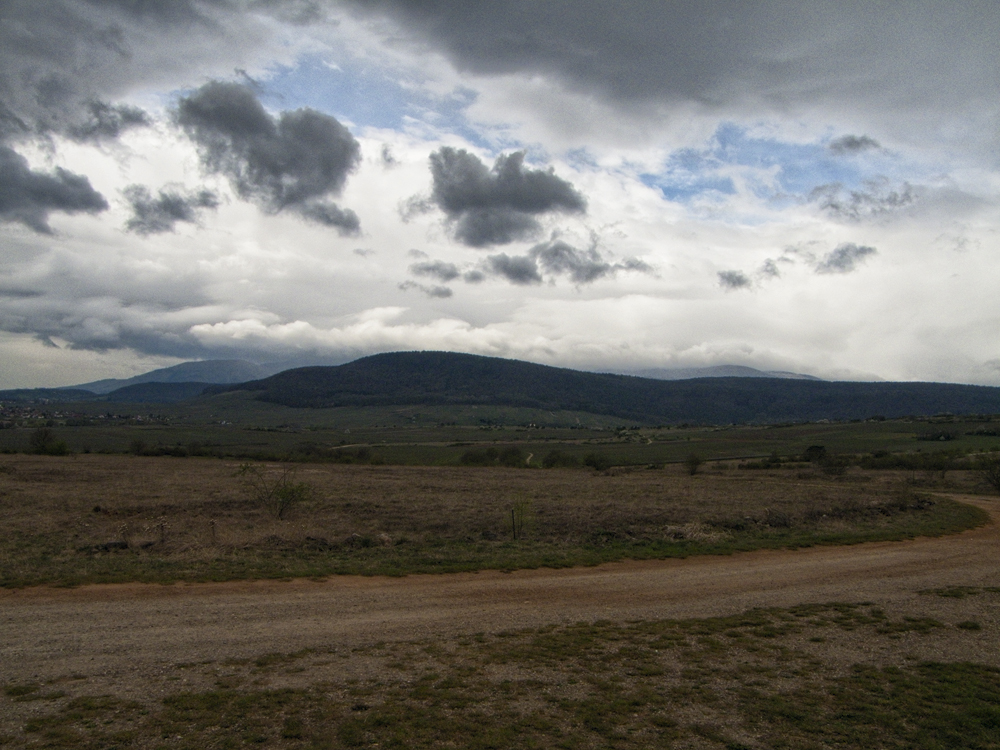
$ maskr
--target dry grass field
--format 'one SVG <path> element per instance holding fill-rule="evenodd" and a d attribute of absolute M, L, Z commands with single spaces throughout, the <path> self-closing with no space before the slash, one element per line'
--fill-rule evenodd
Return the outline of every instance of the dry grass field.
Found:
<path fill-rule="evenodd" d="M 954 532 L 986 522 L 982 511 L 915 488 L 909 475 L 854 471 L 833 477 L 811 468 L 743 472 L 719 464 L 690 477 L 681 468 L 596 471 L 585 469 L 534 469 L 257 464 L 241 472 L 238 462 L 213 459 L 88 455 L 61 457 L 17 455 L 0 459 L 0 505 L 6 530 L 0 542 L 0 586 L 140 581 L 155 582 L 323 576 L 334 574 L 392 574 L 595 564 L 609 560 L 678 557 L 700 554 L 903 538 Z M 968 489 L 972 480 L 954 471 L 948 489 Z M 289 501 L 278 517 L 275 498 Z"/>
<path fill-rule="evenodd" d="M 0 695 L 0 746 L 15 748 L 286 748 L 579 748 L 745 750 L 846 748 L 916 750 L 995 748 L 1000 742 L 1000 661 L 998 651 L 1000 588 L 985 586 L 953 586 L 902 592 L 894 589 L 877 602 L 818 603 L 762 608 L 714 617 L 582 621 L 521 628 L 488 627 L 445 637 L 315 638 L 310 646 L 290 651 L 261 651 L 252 655 L 225 650 L 182 660 L 170 644 L 154 664 L 116 665 L 105 656 L 68 660 L 54 674 L 9 676 Z M 161 600 L 156 610 L 170 619 L 180 614 Z M 90 634 L 82 635 L 87 653 L 100 654 Z M 52 644 L 50 616 L 39 626 Z"/>
<path fill-rule="evenodd" d="M 629 470 L 452 468 L 273 464 L 243 470 L 237 461 L 93 455 L 58 457 L 16 455 L 0 459 L 0 576 L 0 748 L 333 748 L 685 748 L 701 750 L 997 748 L 1000 744 L 1000 537 L 990 519 L 992 500 L 974 496 L 976 476 L 850 471 L 834 476 L 806 467 L 745 471 L 711 465 L 693 477 L 678 468 Z M 330 577 L 338 573 L 392 574 L 565 566 L 630 558 L 636 561 L 593 568 L 385 578 Z M 225 584 L 78 586 L 86 583 L 200 581 L 215 579 Z M 917 541 L 838 547 L 833 544 L 920 537 Z M 278 516 L 273 489 L 295 501 Z M 712 557 L 756 548 L 774 551 Z"/>

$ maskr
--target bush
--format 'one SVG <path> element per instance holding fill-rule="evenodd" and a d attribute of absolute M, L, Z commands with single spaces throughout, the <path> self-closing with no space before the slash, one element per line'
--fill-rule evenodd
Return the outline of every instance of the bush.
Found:
<path fill-rule="evenodd" d="M 380 464 L 382 460 L 378 458 L 368 446 L 361 446 L 352 451 L 344 448 L 339 448 L 332 451 L 329 455 L 329 459 L 336 463 L 349 464 Z"/>
<path fill-rule="evenodd" d="M 840 476 L 846 473 L 848 462 L 842 459 L 834 458 L 828 458 L 820 462 L 821 469 L 824 474 L 831 476 Z"/>
<path fill-rule="evenodd" d="M 42 427 L 35 430 L 32 434 L 29 442 L 30 448 L 30 452 L 39 455 L 66 455 L 70 452 L 65 441 L 56 439 L 54 432 L 49 427 Z"/>
<path fill-rule="evenodd" d="M 293 506 L 311 499 L 314 489 L 307 483 L 294 481 L 298 467 L 285 466 L 278 472 L 268 472 L 267 467 L 248 463 L 243 463 L 235 474 L 242 482 L 247 495 L 277 519 L 282 520 Z"/>
<path fill-rule="evenodd" d="M 803 452 L 802 457 L 803 461 L 812 462 L 819 462 L 825 459 L 828 453 L 823 445 L 811 445 Z"/>
<path fill-rule="evenodd" d="M 496 463 L 499 457 L 499 453 L 496 448 L 489 447 L 482 449 L 471 449 L 464 452 L 460 458 L 460 463 L 464 465 L 473 466 L 483 466 L 492 465 Z"/>
<path fill-rule="evenodd" d="M 543 468 L 572 467 L 579 466 L 580 462 L 577 457 L 554 448 L 543 458 L 542 463 Z"/>
<path fill-rule="evenodd" d="M 594 453 L 589 453 L 584 459 L 584 465 L 599 471 L 603 471 L 611 467 L 611 461 L 605 455 Z"/>
<path fill-rule="evenodd" d="M 987 484 L 995 490 L 1000 492 L 1000 460 L 985 460 L 980 464 L 979 469 L 980 476 L 985 480 Z"/>
<path fill-rule="evenodd" d="M 692 476 L 696 475 L 699 469 L 704 462 L 702 458 L 696 454 L 692 453 L 685 459 L 684 464 L 686 471 Z"/>
<path fill-rule="evenodd" d="M 522 467 L 526 465 L 524 453 L 518 448 L 514 446 L 509 446 L 499 453 L 498 460 L 502 466 L 511 467 Z"/>

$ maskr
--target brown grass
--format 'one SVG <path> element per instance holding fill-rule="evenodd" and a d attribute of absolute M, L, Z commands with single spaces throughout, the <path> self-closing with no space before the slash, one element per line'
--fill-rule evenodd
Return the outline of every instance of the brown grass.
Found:
<path fill-rule="evenodd" d="M 601 472 L 579 469 L 529 470 L 524 469 L 320 465 L 300 465 L 294 480 L 312 486 L 311 499 L 292 508 L 283 521 L 251 498 L 236 475 L 239 463 L 212 459 L 80 455 L 68 457 L 12 456 L 0 460 L 0 505 L 7 531 L 0 548 L 5 585 L 51 582 L 267 577 L 345 572 L 397 572 L 591 563 L 631 556 L 650 557 L 836 541 L 857 541 L 935 532 L 922 524 L 939 504 L 910 491 L 900 477 L 888 472 L 831 477 L 810 471 L 745 472 L 717 470 L 689 476 L 681 468 Z M 965 528 L 983 519 L 970 516 L 936 533 Z M 512 543 L 512 510 L 516 510 L 520 541 Z"/>
<path fill-rule="evenodd" d="M 398 641 L 354 648 L 331 646 L 248 658 L 160 664 L 140 695 L 98 674 L 7 684 L 0 695 L 0 737 L 14 747 L 110 748 L 299 747 L 480 748 L 727 748 L 889 748 L 896 749 L 994 748 L 1000 740 L 1000 678 L 995 647 L 996 620 L 974 630 L 952 621 L 973 609 L 922 601 L 930 610 L 886 610 L 871 603 L 832 603 L 754 610 L 724 617 L 628 622 L 584 622 L 439 640 Z M 984 662 L 940 661 L 941 653 L 982 653 Z"/>

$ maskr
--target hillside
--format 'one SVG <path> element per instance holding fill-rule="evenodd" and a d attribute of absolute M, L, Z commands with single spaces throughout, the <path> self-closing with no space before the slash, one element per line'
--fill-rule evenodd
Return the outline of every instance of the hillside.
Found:
<path fill-rule="evenodd" d="M 715 378 L 669 381 L 610 374 L 595 374 L 513 360 L 442 352 L 398 352 L 371 356 L 335 367 L 310 367 L 288 370 L 271 377 L 233 386 L 211 386 L 206 393 L 240 390 L 255 391 L 259 400 L 295 407 L 375 406 L 394 405 L 505 405 L 610 415 L 637 423 L 695 423 L 708 424 L 793 422 L 826 419 L 862 419 L 877 415 L 889 417 L 941 414 L 1000 413 L 1000 388 L 936 383 L 883 383 L 832 382 L 779 378 Z"/>
<path fill-rule="evenodd" d="M 195 382 L 209 384 L 234 384 L 265 377 L 286 368 L 279 366 L 264 366 L 241 360 L 208 360 L 187 362 L 165 368 L 158 369 L 127 379 L 106 379 L 78 385 L 70 387 L 102 395 L 130 386 L 149 383 L 169 383 L 174 384 Z"/>
<path fill-rule="evenodd" d="M 798 373 L 783 371 L 763 371 L 751 367 L 736 365 L 722 365 L 720 366 L 689 368 L 653 368 L 619 373 L 660 380 L 673 380 L 728 377 L 767 378 L 821 380 L 821 378 Z"/>
<path fill-rule="evenodd" d="M 210 383 L 200 382 L 149 382 L 147 383 L 137 383 L 114 390 L 99 399 L 110 402 L 125 403 L 173 403 L 197 397 L 208 387 Z"/>

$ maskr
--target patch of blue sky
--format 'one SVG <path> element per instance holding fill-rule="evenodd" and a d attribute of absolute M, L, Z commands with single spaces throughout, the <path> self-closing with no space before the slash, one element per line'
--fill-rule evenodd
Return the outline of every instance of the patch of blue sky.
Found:
<path fill-rule="evenodd" d="M 302 57 L 294 66 L 282 66 L 275 68 L 267 79 L 262 82 L 262 101 L 276 109 L 313 108 L 332 115 L 351 124 L 358 131 L 368 128 L 399 130 L 414 130 L 409 124 L 416 121 L 431 133 L 454 132 L 478 146 L 490 149 L 491 145 L 468 121 L 466 110 L 475 102 L 477 93 L 469 89 L 458 89 L 444 96 L 433 95 L 421 88 L 419 81 L 408 81 L 393 77 L 392 72 L 374 65 L 351 60 L 339 60 L 336 65 L 328 64 L 319 54 Z"/>
<path fill-rule="evenodd" d="M 403 118 L 409 111 L 409 96 L 403 86 L 378 69 L 357 65 L 346 64 L 330 65 L 318 56 L 308 56 L 301 59 L 293 66 L 282 66 L 275 68 L 267 79 L 261 82 L 262 89 L 261 98 L 265 104 L 276 109 L 291 109 L 310 107 L 351 123 L 357 127 L 398 128 Z"/>
<path fill-rule="evenodd" d="M 668 201 L 683 202 L 696 197 L 702 197 L 732 195 L 736 194 L 736 188 L 731 178 L 707 174 L 703 175 L 688 174 L 684 175 L 674 173 L 669 175 L 642 175 L 640 179 L 646 186 L 657 188 Z"/>
<path fill-rule="evenodd" d="M 733 194 L 737 189 L 732 178 L 735 173 L 741 174 L 741 184 L 760 198 L 784 202 L 797 196 L 806 196 L 819 185 L 839 183 L 851 189 L 874 177 L 899 171 L 891 158 L 878 150 L 851 155 L 837 155 L 824 143 L 790 143 L 771 138 L 750 137 L 744 127 L 731 123 L 721 124 L 703 149 L 685 148 L 672 152 L 658 173 L 641 175 L 643 183 L 658 188 L 667 200 L 683 202 L 711 194 Z"/>

